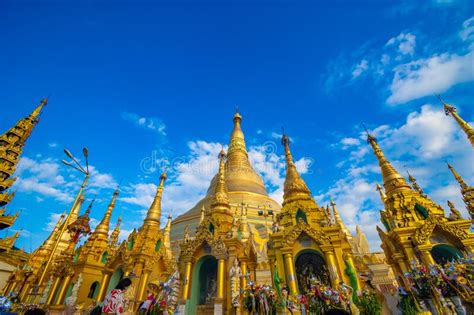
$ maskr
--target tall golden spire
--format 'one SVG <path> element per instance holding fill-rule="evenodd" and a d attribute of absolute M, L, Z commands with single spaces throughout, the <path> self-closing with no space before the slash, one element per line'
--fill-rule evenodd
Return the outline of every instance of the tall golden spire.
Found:
<path fill-rule="evenodd" d="M 222 205 L 229 206 L 229 200 L 228 198 L 226 185 L 225 178 L 225 161 L 226 155 L 224 150 L 222 149 L 220 153 L 219 154 L 219 166 L 217 183 L 215 187 L 212 204 L 210 205 L 213 206 Z"/>
<path fill-rule="evenodd" d="M 55 240 L 57 239 L 59 230 L 64 221 L 65 216 L 66 218 L 66 213 L 62 213 L 59 218 L 56 224 L 51 233 L 45 241 L 44 240 L 43 247 L 46 249 L 52 249 L 54 245 Z"/>
<path fill-rule="evenodd" d="M 30 115 L 30 117 L 35 118 L 37 118 L 39 115 L 44 106 L 48 103 L 48 97 L 47 97 L 43 99 L 42 99 L 40 103 Z"/>
<path fill-rule="evenodd" d="M 459 184 L 461 189 L 461 193 L 463 197 L 463 200 L 470 215 L 472 220 L 474 221 L 474 187 L 468 185 L 463 179 L 457 172 L 454 168 L 453 166 L 448 163 L 448 167 L 454 176 L 456 180 Z"/>
<path fill-rule="evenodd" d="M 163 230 L 163 243 L 164 245 L 167 249 L 171 249 L 170 234 L 171 230 L 172 218 L 171 212 L 168 216 L 168 218 L 165 226 Z"/>
<path fill-rule="evenodd" d="M 474 129 L 464 120 L 459 116 L 455 107 L 451 105 L 448 104 L 442 100 L 440 96 L 438 96 L 439 100 L 443 103 L 444 107 L 445 113 L 448 116 L 452 116 L 465 133 L 471 144 L 474 148 Z"/>
<path fill-rule="evenodd" d="M 399 174 L 391 164 L 385 157 L 376 140 L 371 134 L 367 132 L 367 141 L 371 146 L 376 157 L 378 159 L 381 170 L 384 188 L 385 188 L 385 192 L 388 196 L 393 192 L 401 190 L 411 190 L 411 187 L 407 183 L 403 177 Z"/>
<path fill-rule="evenodd" d="M 160 180 L 154 200 L 147 213 L 147 215 L 144 221 L 144 226 L 156 226 L 160 227 L 161 211 L 161 206 L 162 196 L 164 188 L 164 183 L 167 177 L 166 173 L 164 172 L 160 175 Z"/>
<path fill-rule="evenodd" d="M 352 238 L 352 236 L 349 230 L 344 223 L 340 215 L 338 209 L 337 211 L 336 203 L 330 197 L 330 205 L 331 205 L 334 218 L 335 224 L 340 227 L 347 237 Z"/>
<path fill-rule="evenodd" d="M 116 199 L 119 193 L 118 189 L 116 189 L 114 193 L 111 201 L 101 221 L 97 226 L 94 232 L 94 234 L 100 234 L 107 238 L 108 236 L 110 223 L 110 219 L 112 214 L 112 212 L 115 206 Z"/>
<path fill-rule="evenodd" d="M 468 186 L 463 179 L 450 163 L 447 163 L 448 167 L 452 173 L 454 177 L 459 184 L 462 190 L 463 189 L 464 189 L 468 187 Z"/>
<path fill-rule="evenodd" d="M 310 191 L 306 184 L 299 174 L 295 165 L 293 159 L 289 146 L 290 141 L 289 137 L 283 134 L 281 141 L 285 149 L 286 167 L 286 177 L 284 183 L 284 197 L 283 205 L 289 202 L 296 200 L 308 200 L 312 199 Z"/>
<path fill-rule="evenodd" d="M 18 121 L 15 125 L 0 136 L 0 207 L 8 204 L 14 196 L 14 193 L 8 193 L 7 190 L 12 186 L 15 181 L 13 174 L 17 166 L 25 143 L 32 131 L 38 120 L 38 116 L 43 106 L 47 103 L 47 99 L 41 101 L 40 105 L 28 116 Z"/>
<path fill-rule="evenodd" d="M 114 229 L 110 237 L 110 246 L 115 247 L 118 243 L 118 241 L 120 233 L 120 228 L 122 220 L 122 215 L 120 215 L 118 219 Z"/>

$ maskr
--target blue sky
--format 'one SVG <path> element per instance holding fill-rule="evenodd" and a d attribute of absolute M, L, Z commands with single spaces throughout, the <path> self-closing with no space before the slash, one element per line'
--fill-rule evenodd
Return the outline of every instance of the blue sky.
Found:
<path fill-rule="evenodd" d="M 377 136 L 385 152 L 402 173 L 407 167 L 427 192 L 444 207 L 447 199 L 453 200 L 462 212 L 466 213 L 458 188 L 444 165 L 445 160 L 451 161 L 470 183 L 474 183 L 472 168 L 473 151 L 464 135 L 450 117 L 446 117 L 433 94 L 439 93 L 456 106 L 465 120 L 474 121 L 472 102 L 474 94 L 474 10 L 469 1 L 390 2 L 386 1 L 291 2 L 207 1 L 156 2 L 56 1 L 1 1 L 0 6 L 0 28 L 4 45 L 0 52 L 0 92 L 2 116 L 0 130 L 5 130 L 31 111 L 41 98 L 50 94 L 50 101 L 26 146 L 15 187 L 17 195 L 7 209 L 12 212 L 23 208 L 23 213 L 5 235 L 24 229 L 16 245 L 29 250 L 38 246 L 47 235 L 52 221 L 71 204 L 81 177 L 60 164 L 64 146 L 79 154 L 82 147 L 87 145 L 94 171 L 86 196 L 88 201 L 98 194 L 91 216 L 99 220 L 117 185 L 122 186 L 113 219 L 124 213 L 123 236 L 138 225 L 153 197 L 161 166 L 168 165 L 169 178 L 164 195 L 163 217 L 171 212 L 174 217 L 190 208 L 203 195 L 214 172 L 220 144 L 228 142 L 235 107 L 239 105 L 249 151 L 256 169 L 261 173 L 272 196 L 280 201 L 284 172 L 283 151 L 279 142 L 282 125 L 293 140 L 292 148 L 300 170 L 316 198 L 323 206 L 332 195 L 351 230 L 359 223 L 367 233 L 373 249 L 379 249 L 375 229 L 381 204 L 374 186 L 380 179 L 379 168 L 362 135 L 363 123 Z"/>

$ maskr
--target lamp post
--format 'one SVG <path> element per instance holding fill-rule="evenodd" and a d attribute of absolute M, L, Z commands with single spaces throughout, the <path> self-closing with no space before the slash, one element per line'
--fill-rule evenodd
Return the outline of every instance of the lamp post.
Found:
<path fill-rule="evenodd" d="M 72 213 L 75 208 L 77 203 L 90 176 L 88 165 L 88 149 L 84 147 L 83 152 L 83 156 L 84 154 L 86 164 L 85 169 L 83 168 L 69 150 L 65 149 L 64 151 L 66 155 L 70 158 L 72 162 L 62 160 L 63 163 L 79 171 L 85 175 L 85 177 L 77 194 L 70 210 L 62 226 L 58 236 L 55 242 L 51 253 L 49 257 L 45 267 L 44 267 L 40 278 L 37 284 L 35 289 L 37 291 L 43 282 L 47 272 L 50 266 L 54 256 L 55 251 L 56 251 L 62 237 L 62 236 L 68 227 L 70 223 L 69 221 Z"/>

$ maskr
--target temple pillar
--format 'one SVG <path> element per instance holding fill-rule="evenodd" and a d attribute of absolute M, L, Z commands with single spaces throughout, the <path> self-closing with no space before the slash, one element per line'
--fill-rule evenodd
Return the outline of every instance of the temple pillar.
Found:
<path fill-rule="evenodd" d="M 221 258 L 219 258 L 218 261 L 218 265 L 217 274 L 218 278 L 217 285 L 217 299 L 223 299 L 224 295 L 225 279 L 225 259 Z"/>
<path fill-rule="evenodd" d="M 332 287 L 336 288 L 340 281 L 338 267 L 337 269 L 337 264 L 333 251 L 329 250 L 324 252 L 326 259 L 327 266 L 329 271 L 330 278 Z"/>
<path fill-rule="evenodd" d="M 298 293 L 296 279 L 294 267 L 293 262 L 293 258 L 292 254 L 288 253 L 284 255 L 286 268 L 287 282 L 290 289 L 290 294 L 293 295 L 297 295 Z"/>
<path fill-rule="evenodd" d="M 58 297 L 54 304 L 58 305 L 62 304 L 62 300 L 63 301 L 71 281 L 71 276 L 69 275 L 67 275 L 64 280 L 59 292 Z"/>
<path fill-rule="evenodd" d="M 187 300 L 189 297 L 190 286 L 191 280 L 191 275 L 192 263 L 191 261 L 187 261 L 185 264 L 184 281 L 183 289 L 182 294 L 182 298 L 183 300 Z"/>
<path fill-rule="evenodd" d="M 418 246 L 418 249 L 420 252 L 422 262 L 427 266 L 434 265 L 435 263 L 430 251 L 431 251 L 432 246 L 430 245 L 426 246 L 426 245 L 422 246 Z"/>
<path fill-rule="evenodd" d="M 104 273 L 102 277 L 101 284 L 97 297 L 97 301 L 99 302 L 104 300 L 106 293 L 107 288 L 109 283 L 110 277 L 111 276 L 110 273 Z"/>
<path fill-rule="evenodd" d="M 28 296 L 28 295 L 30 292 L 30 286 L 31 286 L 29 282 L 25 284 L 22 289 L 20 293 L 19 291 L 19 297 L 21 301 L 25 301 Z"/>
<path fill-rule="evenodd" d="M 51 288 L 49 294 L 48 292 L 48 297 L 45 304 L 48 305 L 50 305 L 55 296 L 56 291 L 59 285 L 61 279 L 59 278 L 61 277 L 56 277 Z"/>
<path fill-rule="evenodd" d="M 149 276 L 149 272 L 147 272 L 143 271 L 140 281 L 136 298 L 137 301 L 141 301 L 145 299 L 144 294 L 145 296 L 145 291 Z"/>
<path fill-rule="evenodd" d="M 246 261 L 242 261 L 241 264 L 242 277 L 241 278 L 241 289 L 243 289 L 245 290 L 247 286 L 247 280 L 246 276 L 247 270 L 247 263 Z"/>

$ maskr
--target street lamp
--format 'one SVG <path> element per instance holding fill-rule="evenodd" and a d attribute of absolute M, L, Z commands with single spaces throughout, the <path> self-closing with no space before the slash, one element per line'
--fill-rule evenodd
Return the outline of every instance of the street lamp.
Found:
<path fill-rule="evenodd" d="M 73 168 L 79 171 L 85 175 L 85 177 L 78 192 L 67 216 L 62 226 L 51 253 L 49 257 L 45 267 L 44 267 L 40 278 L 35 289 L 37 291 L 43 282 L 45 277 L 61 239 L 64 233 L 68 227 L 70 222 L 69 221 L 72 213 L 76 206 L 86 184 L 90 176 L 89 169 L 88 157 L 89 153 L 87 148 L 83 148 L 83 154 L 85 158 L 86 165 L 85 168 L 81 166 L 77 160 L 69 150 L 65 149 L 64 152 L 71 160 L 71 162 L 65 160 L 61 160 L 64 164 Z"/>

